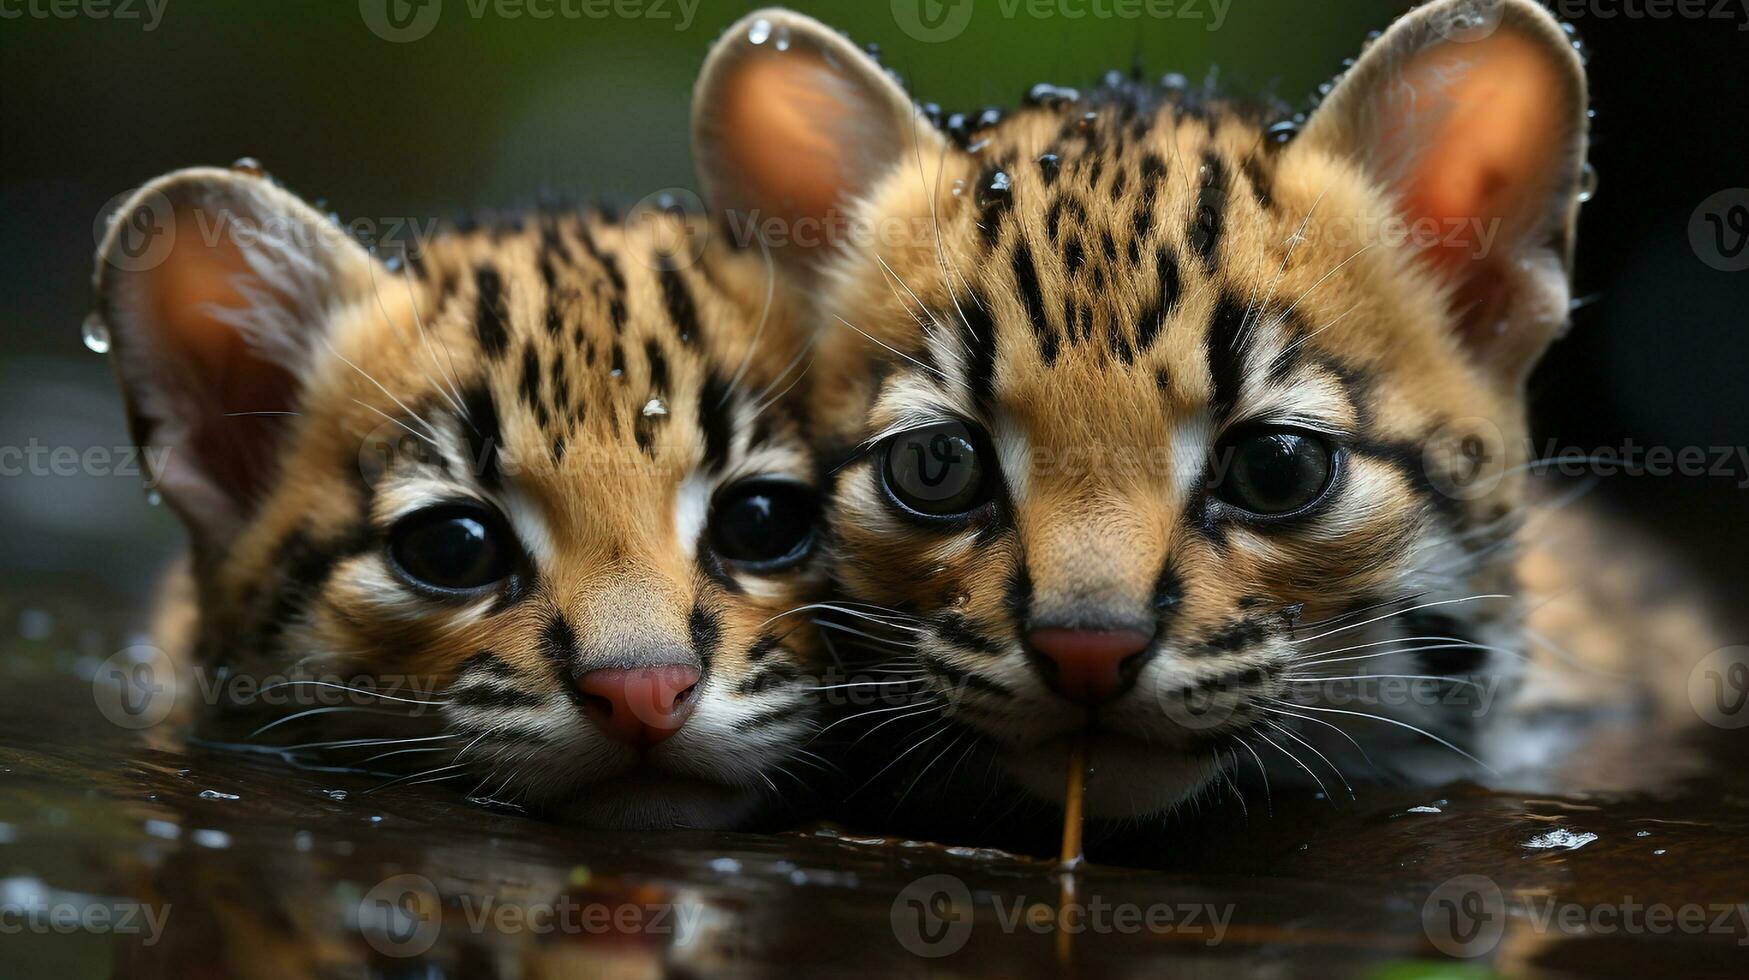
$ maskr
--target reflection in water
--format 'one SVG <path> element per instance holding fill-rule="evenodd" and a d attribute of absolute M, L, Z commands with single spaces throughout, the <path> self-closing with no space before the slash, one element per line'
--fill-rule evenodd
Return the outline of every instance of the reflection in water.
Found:
<path fill-rule="evenodd" d="M 1742 839 L 1749 828 L 1749 778 L 1735 764 L 1743 744 L 1719 729 L 1684 736 L 1713 766 L 1654 792 L 1514 794 L 1462 783 L 1437 791 L 1363 790 L 1355 801 L 1277 784 L 1266 805 L 1213 799 L 1168 827 L 1090 840 L 1091 859 L 1066 886 L 1053 861 L 813 827 L 776 835 L 583 832 L 468 803 L 437 786 L 387 786 L 374 777 L 293 768 L 277 758 L 188 744 L 173 719 L 143 728 L 112 724 L 95 701 L 92 677 L 105 649 L 87 636 L 103 622 L 90 608 L 8 608 L 0 721 L 0 922 L 9 976 L 583 976 L 708 975 L 813 969 L 918 974 L 934 970 L 1014 976 L 1056 972 L 1061 954 L 1076 973 L 1248 973 L 1290 951 L 1296 971 L 1430 975 L 1421 965 L 1456 955 L 1503 974 L 1665 972 L 1727 976 L 1749 958 L 1749 882 Z M 1582 786 L 1589 763 L 1579 751 L 1564 762 L 1567 783 Z M 1611 779 L 1622 771 L 1618 737 L 1609 741 Z"/>

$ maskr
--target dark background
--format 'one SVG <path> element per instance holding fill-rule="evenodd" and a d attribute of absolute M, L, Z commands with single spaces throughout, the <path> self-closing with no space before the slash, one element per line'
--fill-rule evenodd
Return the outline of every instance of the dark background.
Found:
<path fill-rule="evenodd" d="M 545 192 L 634 200 L 658 188 L 694 186 L 686 126 L 691 81 L 710 42 L 753 3 L 703 0 L 684 30 L 674 0 L 665 0 L 667 17 L 553 17 L 472 15 L 469 0 L 446 0 L 436 27 L 418 41 L 390 44 L 367 28 L 359 3 L 169 1 L 153 30 L 141 19 L 30 16 L 25 0 L 3 0 L 0 10 L 28 14 L 0 22 L 0 446 L 125 446 L 126 439 L 107 364 L 82 348 L 78 326 L 87 310 L 95 223 L 109 198 L 164 170 L 254 156 L 290 188 L 348 218 L 412 219 L 528 204 Z M 1577 293 L 1592 299 L 1534 377 L 1536 433 L 1572 453 L 1622 445 L 1735 447 L 1749 444 L 1749 273 L 1710 269 L 1689 240 L 1689 221 L 1703 199 L 1749 182 L 1749 113 L 1744 109 L 1749 13 L 1733 0 L 1727 18 L 1629 18 L 1618 0 L 1564 6 L 1590 50 L 1599 192 L 1582 214 Z M 1234 0 L 1216 31 L 1210 0 L 1179 0 L 1182 17 L 1036 19 L 1024 3 L 1005 17 L 1003 0 L 977 0 L 963 33 L 935 44 L 904 33 L 888 0 L 851 3 L 799 0 L 792 4 L 879 46 L 920 98 L 955 108 L 1013 104 L 1034 81 L 1080 84 L 1139 58 L 1149 72 L 1218 73 L 1222 83 L 1299 103 L 1407 4 L 1401 0 Z M 181 537 L 169 512 L 149 507 L 131 476 L 0 476 L 0 580 L 15 598 L 46 591 L 137 596 Z M 1735 458 L 1729 476 L 1604 477 L 1593 494 L 1692 555 L 1731 609 L 1748 607 L 1749 465 Z"/>

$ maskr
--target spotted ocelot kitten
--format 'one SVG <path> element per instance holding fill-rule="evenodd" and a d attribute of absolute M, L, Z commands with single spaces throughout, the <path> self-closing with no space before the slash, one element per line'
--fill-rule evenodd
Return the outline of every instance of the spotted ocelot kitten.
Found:
<path fill-rule="evenodd" d="M 1306 119 L 1165 79 L 1113 75 L 1091 89 L 1036 86 L 1019 109 L 950 115 L 914 102 L 874 59 L 816 21 L 779 9 L 752 14 L 720 39 L 697 84 L 693 138 L 710 206 L 784 256 L 783 286 L 811 308 L 820 336 L 809 406 L 834 465 L 835 573 L 848 628 L 873 637 L 873 656 L 902 695 L 859 703 L 879 765 L 899 774 L 900 797 L 927 775 L 974 784 L 993 772 L 1037 802 L 1061 799 L 1071 745 L 1089 746 L 1088 812 L 1113 819 L 1159 814 L 1250 769 L 1320 781 L 1332 792 L 1370 773 L 1442 779 L 1535 741 L 1511 735 L 1526 663 L 1579 644 L 1622 663 L 1650 648 L 1698 659 L 1710 647 L 1654 625 L 1641 591 L 1606 582 L 1568 553 L 1525 555 L 1519 542 L 1568 513 L 1542 503 L 1526 443 L 1525 377 L 1568 322 L 1570 257 L 1586 169 L 1587 81 L 1569 33 L 1529 0 L 1439 0 L 1409 13 L 1371 42 Z M 1547 632 L 1527 617 L 1598 623 L 1608 628 Z"/>
<path fill-rule="evenodd" d="M 97 294 L 137 442 L 159 461 L 156 486 L 190 531 L 191 554 L 166 591 L 158 640 L 185 669 L 177 700 L 214 736 L 249 745 L 289 746 L 321 763 L 449 783 L 462 792 L 597 826 L 741 826 L 779 796 L 816 725 L 808 681 L 822 650 L 810 622 L 785 615 L 825 581 L 816 556 L 818 474 L 793 402 L 782 398 L 803 353 L 788 300 L 772 294 L 768 261 L 706 241 L 695 219 L 651 206 L 621 220 L 598 212 L 554 211 L 448 225 L 399 262 L 380 261 L 325 216 L 256 171 L 182 170 L 148 183 L 123 206 L 97 259 Z"/>

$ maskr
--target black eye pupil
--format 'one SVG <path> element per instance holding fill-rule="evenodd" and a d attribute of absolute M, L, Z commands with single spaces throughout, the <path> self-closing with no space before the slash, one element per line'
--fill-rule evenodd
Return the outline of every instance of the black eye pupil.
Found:
<path fill-rule="evenodd" d="M 1230 471 L 1216 488 L 1217 495 L 1234 506 L 1258 515 L 1277 515 L 1300 510 L 1318 498 L 1329 483 L 1332 466 L 1331 452 L 1322 440 L 1293 432 L 1269 432 L 1242 439 L 1230 447 Z"/>
<path fill-rule="evenodd" d="M 931 516 L 950 516 L 968 512 L 983 501 L 985 494 L 983 461 L 972 434 L 963 423 L 948 422 L 904 432 L 892 438 L 885 454 L 885 480 L 890 492 L 908 509 Z"/>
<path fill-rule="evenodd" d="M 446 590 L 470 590 L 493 584 L 509 575 L 509 557 L 496 521 L 482 510 L 471 507 L 440 507 L 418 512 L 401 520 L 391 534 L 391 552 L 395 562 L 404 573 L 423 585 Z"/>
<path fill-rule="evenodd" d="M 811 549 L 818 508 L 813 490 L 803 485 L 771 480 L 744 481 L 721 492 L 713 508 L 711 523 L 712 546 L 720 557 L 750 566 L 760 571 L 777 571 L 799 563 Z"/>

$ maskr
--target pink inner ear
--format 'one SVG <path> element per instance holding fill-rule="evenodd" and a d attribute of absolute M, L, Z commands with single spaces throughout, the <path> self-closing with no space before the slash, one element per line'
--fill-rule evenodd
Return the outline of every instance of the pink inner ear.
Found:
<path fill-rule="evenodd" d="M 1409 220 L 1434 219 L 1441 241 L 1426 248 L 1423 257 L 1452 276 L 1470 278 L 1539 231 L 1536 224 L 1545 219 L 1553 181 L 1562 163 L 1557 152 L 1566 145 L 1560 111 L 1568 96 L 1562 78 L 1543 46 L 1506 29 L 1480 41 L 1442 44 L 1417 57 L 1404 68 L 1400 85 L 1382 107 L 1382 138 L 1414 154 L 1400 180 L 1400 196 Z M 1477 255 L 1483 243 L 1475 222 L 1482 222 L 1491 242 L 1486 254 Z M 1448 242 L 1445 233 L 1461 226 L 1467 229 Z"/>
<path fill-rule="evenodd" d="M 291 371 L 256 354 L 236 326 L 215 315 L 215 308 L 240 310 L 249 304 L 236 288 L 236 278 L 253 276 L 237 246 L 222 236 L 216 244 L 207 244 L 212 233 L 186 212 L 179 214 L 175 247 L 155 275 L 148 275 L 146 322 L 156 324 L 161 334 L 153 340 L 175 377 L 176 396 L 191 405 L 190 441 L 182 450 L 193 454 L 195 464 L 241 504 L 257 499 L 270 475 L 279 434 L 287 428 L 284 417 L 241 414 L 292 411 L 297 389 Z"/>
<path fill-rule="evenodd" d="M 842 83 L 820 59 L 808 53 L 792 52 L 781 55 L 755 54 L 737 68 L 737 76 L 730 82 L 724 109 L 727 152 L 733 169 L 742 175 L 752 200 L 788 203 L 794 216 L 824 217 L 836 203 L 848 179 L 834 137 L 846 108 L 832 93 Z"/>

